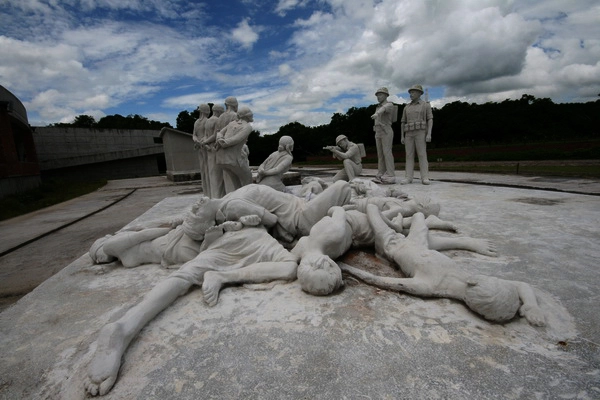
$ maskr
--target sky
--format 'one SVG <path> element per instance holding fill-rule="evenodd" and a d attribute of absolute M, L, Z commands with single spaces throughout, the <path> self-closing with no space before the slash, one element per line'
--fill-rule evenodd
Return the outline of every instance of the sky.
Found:
<path fill-rule="evenodd" d="M 171 0 L 0 0 L 0 84 L 24 102 L 31 126 L 42 126 L 58 122 L 72 122 L 76 115 L 88 114 L 97 119 L 110 114 L 135 114 L 174 125 L 181 110 L 193 111 L 201 103 L 221 103 L 229 96 L 235 96 L 241 106 L 249 106 L 254 113 L 254 128 L 265 134 L 276 133 L 280 126 L 296 121 L 310 127 L 329 123 L 334 113 L 346 113 L 350 107 L 361 107 L 376 103 L 375 92 L 381 86 L 389 88 L 391 102 L 407 103 L 409 86 L 420 84 L 426 88 L 433 107 L 457 101 L 480 103 L 520 98 L 523 94 L 552 99 L 555 103 L 596 101 L 600 93 L 600 3 L 596 0 L 223 0 L 215 1 Z"/>

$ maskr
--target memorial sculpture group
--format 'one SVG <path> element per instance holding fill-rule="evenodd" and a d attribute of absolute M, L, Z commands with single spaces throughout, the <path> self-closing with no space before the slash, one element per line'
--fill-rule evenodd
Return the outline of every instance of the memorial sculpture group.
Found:
<path fill-rule="evenodd" d="M 391 187 L 381 186 L 369 180 L 357 178 L 329 183 L 317 178 L 304 179 L 302 186 L 295 191 L 282 185 L 280 177 L 292 162 L 293 139 L 285 136 L 280 139 L 279 148 L 259 167 L 256 185 L 249 182 L 245 139 L 252 113 L 243 106 L 237 113 L 240 119 L 222 125 L 221 116 L 236 111 L 237 103 L 228 98 L 226 111 L 219 116 L 219 106 L 213 106 L 213 117 L 208 118 L 207 108 L 200 106 L 201 118 L 205 118 L 204 125 L 194 130 L 194 140 L 199 151 L 206 151 L 206 173 L 203 177 L 204 194 L 182 215 L 168 216 L 161 220 L 135 225 L 97 240 L 90 249 L 90 256 L 95 263 L 119 262 L 125 267 L 159 263 L 166 267 L 180 267 L 158 284 L 120 318 L 101 329 L 85 383 L 86 391 L 92 395 L 102 395 L 110 391 L 117 378 L 122 358 L 131 342 L 145 325 L 195 285 L 202 287 L 204 299 L 209 306 L 217 306 L 221 288 L 234 284 L 298 280 L 303 291 L 318 296 L 330 295 L 343 286 L 343 272 L 380 288 L 426 297 L 445 297 L 459 300 L 484 319 L 501 323 L 522 315 L 534 326 L 544 326 L 545 319 L 532 288 L 526 283 L 467 273 L 453 260 L 440 251 L 451 249 L 463 249 L 489 256 L 496 256 L 495 246 L 485 239 L 434 235 L 433 230 L 457 231 L 455 224 L 439 219 L 440 205 L 427 198 L 411 198 Z M 369 248 L 393 263 L 406 277 L 402 278 L 378 276 L 352 266 L 335 262 L 352 248 Z M 337 144 L 346 152 L 353 144 L 345 137 L 338 137 Z M 225 155 L 219 158 L 219 151 L 235 148 L 239 156 Z M 271 180 L 272 185 L 259 184 Z M 384 170 L 379 178 L 386 179 Z"/>

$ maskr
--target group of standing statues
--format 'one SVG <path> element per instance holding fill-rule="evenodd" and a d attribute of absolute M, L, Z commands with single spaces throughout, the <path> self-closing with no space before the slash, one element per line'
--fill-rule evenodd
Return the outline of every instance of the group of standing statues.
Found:
<path fill-rule="evenodd" d="M 407 184 L 412 183 L 414 176 L 414 165 L 415 151 L 418 157 L 421 180 L 423 185 L 430 185 L 429 170 L 426 151 L 426 143 L 431 141 L 433 122 L 432 108 L 428 102 L 421 100 L 421 96 L 424 92 L 421 85 L 414 85 L 408 90 L 411 101 L 403 108 L 401 120 L 401 142 L 405 145 L 406 157 L 405 178 L 401 180 L 400 184 Z M 378 102 L 375 113 L 370 117 L 373 119 L 378 162 L 378 171 L 373 181 L 379 184 L 392 184 L 396 183 L 395 167 L 392 149 L 394 136 L 392 125 L 397 119 L 397 106 L 387 100 L 390 91 L 385 87 L 381 87 L 375 92 Z M 343 161 L 343 169 L 334 179 L 351 180 L 362 171 L 361 157 L 358 145 L 349 141 L 345 135 L 341 135 L 336 138 L 336 146 L 328 146 L 324 148 L 331 151 L 334 157 Z"/>
<path fill-rule="evenodd" d="M 131 342 L 147 323 L 195 285 L 201 286 L 206 305 L 216 306 L 221 288 L 235 284 L 298 280 L 303 291 L 313 295 L 328 295 L 343 287 L 343 272 L 377 287 L 424 297 L 448 297 L 461 301 L 480 316 L 495 322 L 505 322 L 520 314 L 533 325 L 544 326 L 545 320 L 534 291 L 528 284 L 465 272 L 458 263 L 440 251 L 451 249 L 463 249 L 489 256 L 496 256 L 495 246 L 485 239 L 435 235 L 434 230 L 457 231 L 454 223 L 439 219 L 440 205 L 427 198 L 410 198 L 397 190 L 357 177 L 362 168 L 349 164 L 360 160 L 360 148 L 341 134 L 332 153 L 344 161 L 344 168 L 331 183 L 316 178 L 304 179 L 298 195 L 281 184 L 281 175 L 292 163 L 293 140 L 286 136 L 280 138 L 279 147 L 257 170 L 257 185 L 251 182 L 244 143 L 251 129 L 252 113 L 243 107 L 235 114 L 238 105 L 229 99 L 227 112 L 214 105 L 212 118 L 204 105 L 200 106 L 201 116 L 194 130 L 194 140 L 210 166 L 203 177 L 204 193 L 184 214 L 132 226 L 97 240 L 88 252 L 95 263 L 120 262 L 125 268 L 145 264 L 158 264 L 177 269 L 148 292 L 143 299 L 119 318 L 101 328 L 85 384 L 86 391 L 92 395 L 105 395 L 116 381 L 123 356 Z M 382 277 L 336 261 L 352 248 L 367 248 L 390 260 L 407 278 Z M 430 138 L 431 128 L 427 107 L 406 110 L 402 133 L 406 145 Z M 380 89 L 377 94 L 382 100 L 374 116 L 381 154 L 386 158 L 388 138 L 385 93 Z M 378 179 L 389 181 L 393 178 L 384 159 L 380 164 Z M 416 124 L 415 115 L 427 122 Z M 220 119 L 229 112 L 231 120 Z"/>
<path fill-rule="evenodd" d="M 206 104 L 198 105 L 199 117 L 195 122 L 192 136 L 195 148 L 198 152 L 200 164 L 203 193 L 210 198 L 219 198 L 241 187 L 252 183 L 253 179 L 248 159 L 249 149 L 246 143 L 249 136 L 252 131 L 253 112 L 247 107 L 238 108 L 237 98 L 229 96 L 225 100 L 225 108 L 219 104 L 212 106 L 212 117 L 210 105 Z M 281 191 L 285 190 L 282 180 L 283 174 L 290 169 L 293 159 L 292 153 L 294 144 L 292 137 L 284 136 L 280 138 L 278 151 L 270 155 L 258 169 L 257 182 L 274 188 Z"/>

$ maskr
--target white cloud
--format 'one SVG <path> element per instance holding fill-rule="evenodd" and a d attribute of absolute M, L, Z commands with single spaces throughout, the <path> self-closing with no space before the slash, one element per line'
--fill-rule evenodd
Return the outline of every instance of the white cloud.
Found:
<path fill-rule="evenodd" d="M 258 31 L 261 29 L 255 27 L 251 27 L 248 22 L 248 19 L 243 19 L 238 25 L 231 33 L 231 36 L 233 40 L 240 43 L 243 47 L 247 49 L 251 49 L 254 44 L 258 41 L 259 37 Z"/>
<path fill-rule="evenodd" d="M 233 26 L 213 22 L 220 17 L 206 14 L 212 9 L 205 4 L 180 0 L 66 0 L 59 2 L 24 0 L 7 4 L 7 12 L 0 15 L 0 55 L 0 78 L 0 82 L 24 100 L 30 114 L 43 121 L 53 122 L 88 111 L 99 114 L 108 108 L 131 103 L 130 109 L 142 104 L 155 115 L 178 113 L 172 109 L 193 108 L 201 102 L 215 102 L 233 94 L 253 109 L 257 126 L 269 133 L 294 120 L 309 125 L 328 123 L 332 113 L 375 103 L 374 89 L 386 85 L 401 103 L 406 100 L 406 89 L 417 82 L 445 96 L 431 100 L 435 106 L 458 100 L 473 102 L 500 101 L 526 93 L 559 101 L 594 101 L 600 91 L 600 5 L 594 0 L 563 1 L 559 0 L 469 0 L 435 1 L 409 0 L 283 0 L 270 4 L 244 1 L 227 20 L 242 21 Z M 123 14 L 150 16 L 143 21 L 121 20 Z M 72 9 L 95 10 L 80 20 Z M 257 17 L 258 12 L 271 12 L 272 24 L 264 16 Z M 306 15 L 294 22 L 289 15 Z M 159 93 L 168 97 L 152 100 Z M 283 36 L 292 29 L 291 37 Z"/>

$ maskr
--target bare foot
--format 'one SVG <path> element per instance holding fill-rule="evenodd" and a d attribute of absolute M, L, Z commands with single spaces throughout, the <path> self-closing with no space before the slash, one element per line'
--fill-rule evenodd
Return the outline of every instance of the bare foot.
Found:
<path fill-rule="evenodd" d="M 495 257 L 497 256 L 497 251 L 496 247 L 493 243 L 488 240 L 482 239 L 473 239 L 473 246 L 472 251 L 476 252 L 480 254 Z"/>
<path fill-rule="evenodd" d="M 104 395 L 110 391 L 116 381 L 121 362 L 121 358 L 125 348 L 124 337 L 119 325 L 115 323 L 107 324 L 101 331 L 97 343 L 97 348 L 93 358 L 88 368 L 88 376 L 84 383 L 86 391 L 93 396 L 100 395 Z"/>
<path fill-rule="evenodd" d="M 212 271 L 208 271 L 204 273 L 202 289 L 204 295 L 204 299 L 207 304 L 212 307 L 216 305 L 218 301 L 219 295 L 220 290 L 223 284 L 218 272 Z"/>

